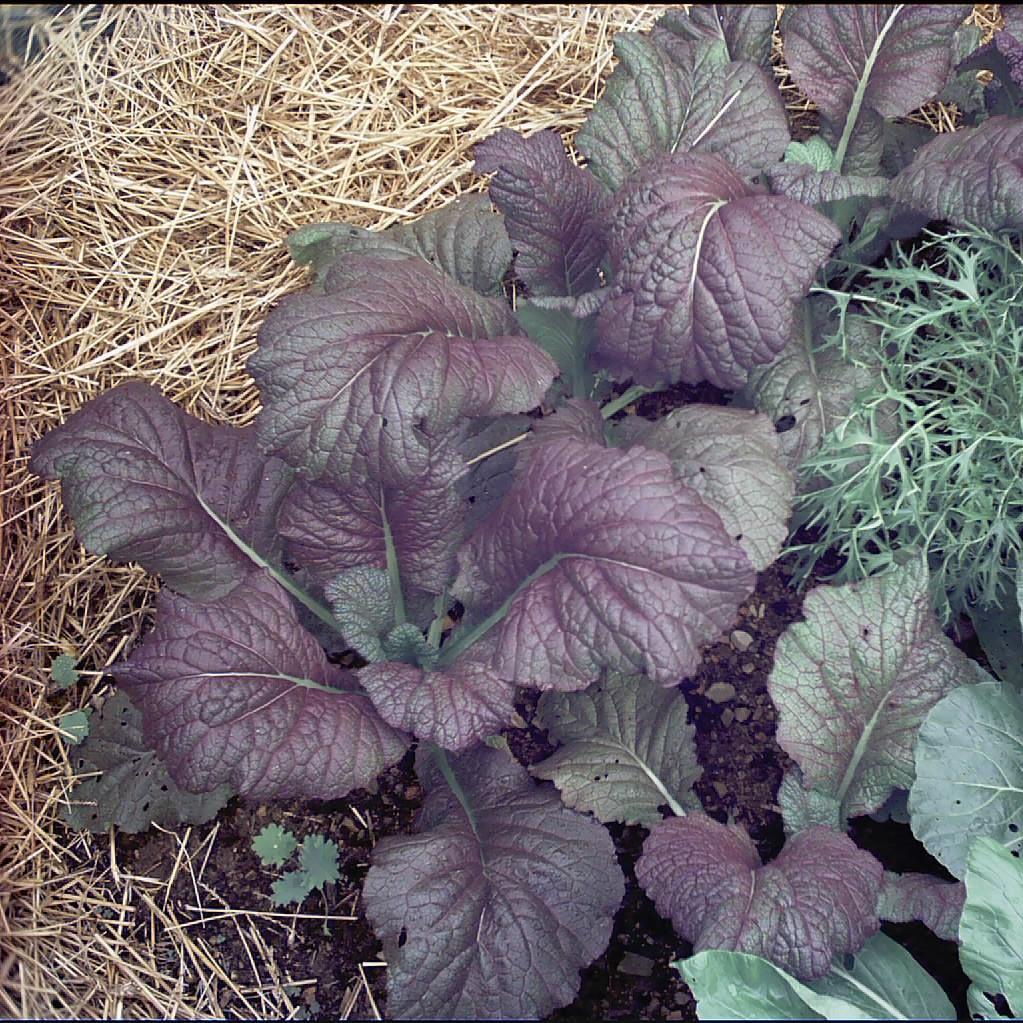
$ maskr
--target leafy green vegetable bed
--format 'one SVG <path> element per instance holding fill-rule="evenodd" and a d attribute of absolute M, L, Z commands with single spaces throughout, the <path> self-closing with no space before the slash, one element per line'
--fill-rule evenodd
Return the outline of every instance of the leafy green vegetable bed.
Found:
<path fill-rule="evenodd" d="M 425 797 L 413 830 L 376 844 L 362 899 L 387 961 L 387 1013 L 394 1018 L 542 1018 L 577 997 L 581 971 L 605 951 L 626 887 L 608 825 L 648 829 L 634 878 L 693 954 L 677 962 L 704 1018 L 955 1018 L 947 993 L 879 924 L 916 920 L 959 946 L 974 1015 L 1023 1010 L 1023 698 L 1020 694 L 1020 453 L 1023 446 L 1023 123 L 1019 8 L 985 48 L 958 5 L 790 6 L 780 23 L 787 67 L 821 115 L 820 135 L 794 143 L 769 66 L 775 7 L 700 7 L 663 16 L 650 34 L 618 37 L 619 64 L 576 140 L 587 166 L 573 164 L 555 133 L 498 132 L 475 150 L 491 190 L 382 233 L 317 223 L 291 236 L 291 251 L 314 281 L 269 313 L 250 367 L 263 403 L 253 428 L 214 427 L 189 416 L 144 382 L 127 383 L 100 396 L 35 445 L 33 471 L 56 481 L 85 546 L 119 561 L 137 561 L 164 580 L 152 630 L 112 671 L 120 691 L 91 722 L 67 722 L 85 765 L 104 773 L 83 785 L 68 819 L 79 828 L 209 819 L 232 793 L 248 800 L 336 799 L 368 785 L 412 750 Z M 787 841 L 766 864 L 743 826 L 704 813 L 690 696 L 708 646 L 731 634 L 758 580 L 786 551 L 801 556 L 804 576 L 839 556 L 833 584 L 814 587 L 777 643 L 767 686 L 788 768 L 776 794 Z M 895 871 L 850 838 L 849 820 L 875 814 L 903 818 L 948 876 Z M 338 846 L 309 835 L 272 895 L 283 906 L 338 878 Z M 641 396 L 681 383 L 716 385 L 731 404 L 688 403 L 657 418 L 619 415 Z M 961 106 L 967 125 L 938 138 L 900 119 L 941 93 Z M 508 726 L 540 728 L 556 750 L 527 768 L 509 749 Z M 282 865 L 299 846 L 281 829 L 261 831 L 254 851 Z M 955 646 L 971 618 L 998 679 Z M 528 723 L 515 710 L 523 689 L 539 694 Z M 981 88 L 977 66 L 997 76 Z"/>

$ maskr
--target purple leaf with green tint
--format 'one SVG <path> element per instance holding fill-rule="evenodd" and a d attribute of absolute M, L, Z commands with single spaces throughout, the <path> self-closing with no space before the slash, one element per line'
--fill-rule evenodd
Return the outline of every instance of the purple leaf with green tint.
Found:
<path fill-rule="evenodd" d="M 803 606 L 804 621 L 790 625 L 778 640 L 768 688 L 778 712 L 777 742 L 800 766 L 806 784 L 834 797 L 843 807 L 843 818 L 872 812 L 882 805 L 895 788 L 910 788 L 914 778 L 914 749 L 919 729 L 931 708 L 948 692 L 975 679 L 971 662 L 942 632 L 930 603 L 927 566 L 922 559 L 914 558 L 907 563 L 858 583 L 839 586 L 820 586 L 808 593 Z"/>
<path fill-rule="evenodd" d="M 663 916 L 670 919 L 680 937 L 692 943 L 696 953 L 712 948 L 762 956 L 802 981 L 827 975 L 835 956 L 856 952 L 880 926 L 876 910 L 883 872 L 881 864 L 868 853 L 858 849 L 849 837 L 824 826 L 813 827 L 791 838 L 775 860 L 763 867 L 754 845 L 742 828 L 722 824 L 702 814 L 671 818 L 657 825 L 648 837 L 636 869 L 637 879 Z"/>
<path fill-rule="evenodd" d="M 593 358 L 619 377 L 634 377 L 643 383 L 708 380 L 725 389 L 743 385 L 749 369 L 768 362 L 782 350 L 793 333 L 797 304 L 806 294 L 816 274 L 841 236 L 829 219 L 791 199 L 763 194 L 750 186 L 718 155 L 692 155 L 660 158 L 640 170 L 619 193 L 614 210 L 610 249 L 615 282 L 597 320 L 598 343 Z"/>
<path fill-rule="evenodd" d="M 767 72 L 747 62 L 730 60 L 725 43 L 720 40 L 685 41 L 666 32 L 656 40 L 640 34 L 620 33 L 613 40 L 619 63 L 575 140 L 594 174 L 613 190 L 618 190 L 633 172 L 661 154 L 682 154 L 693 151 L 718 154 L 749 178 L 780 159 L 790 139 L 783 103 Z"/>
<path fill-rule="evenodd" d="M 490 199 L 504 215 L 508 234 L 517 253 L 515 260 L 516 275 L 525 283 L 531 295 L 578 295 L 600 286 L 598 267 L 605 251 L 607 193 L 590 173 L 572 164 L 556 131 L 542 131 L 527 138 L 507 128 L 476 145 L 475 173 L 494 173 L 489 188 Z"/>
<path fill-rule="evenodd" d="M 689 488 L 678 481 L 666 456 L 646 450 L 614 451 L 568 436 L 538 446 L 523 460 L 505 500 L 459 552 L 460 572 L 453 591 L 480 620 L 487 616 L 499 635 L 494 665 L 502 677 L 542 689 L 583 689 L 606 668 L 627 673 L 644 672 L 661 685 L 673 685 L 696 669 L 702 648 L 733 622 L 740 602 L 753 588 L 755 574 L 743 550 L 726 533 L 717 515 Z"/>
<path fill-rule="evenodd" d="M 108 555 L 117 562 L 137 561 L 150 572 L 159 573 L 170 588 L 198 599 L 213 599 L 229 593 L 257 565 L 276 560 L 276 518 L 279 505 L 291 482 L 291 473 L 280 461 L 263 457 L 257 450 L 254 431 L 208 424 L 185 413 L 148 384 L 136 380 L 103 393 L 41 439 L 34 447 L 29 469 L 36 474 L 61 481 L 64 506 L 75 523 L 78 536 L 91 553 Z"/>
<path fill-rule="evenodd" d="M 372 781 L 378 773 L 404 755 L 408 740 L 382 721 L 366 696 L 349 690 L 355 679 L 329 663 L 318 645 L 300 626 L 286 592 L 264 573 L 257 571 L 221 601 L 201 604 L 163 591 L 157 599 L 157 623 L 128 658 L 110 670 L 143 715 L 145 741 L 161 756 L 176 784 L 191 791 L 206 791 L 223 782 L 252 799 L 293 798 L 335 799 Z"/>
<path fill-rule="evenodd" d="M 447 783 L 434 773 L 415 834 L 382 838 L 377 844 L 363 890 L 366 915 L 380 937 L 388 967 L 388 1016 L 399 1019 L 539 1019 L 573 1000 L 580 987 L 580 970 L 604 952 L 625 887 L 609 834 L 597 822 L 564 808 L 552 788 L 535 786 L 521 766 L 499 751 L 480 748 L 452 762 Z"/>
<path fill-rule="evenodd" d="M 959 227 L 976 227 L 994 232 L 1023 229 L 1023 120 L 998 115 L 977 126 L 938 136 L 921 149 L 912 163 L 895 178 L 891 185 L 891 194 L 899 201 L 936 219 L 946 220 Z"/>
<path fill-rule="evenodd" d="M 772 37 L 777 15 L 777 5 L 692 4 L 687 11 L 671 9 L 656 22 L 651 35 L 656 42 L 672 34 L 689 39 L 720 39 L 725 43 L 729 58 L 734 61 L 745 60 L 765 68 L 769 67 L 772 45 Z"/>
<path fill-rule="evenodd" d="M 897 874 L 885 871 L 878 904 L 878 914 L 881 919 L 897 923 L 920 921 L 942 940 L 958 941 L 959 924 L 966 895 L 965 885 L 961 882 L 949 882 L 930 875 L 919 873 Z"/>
<path fill-rule="evenodd" d="M 248 363 L 265 403 L 258 424 L 260 443 L 312 478 L 343 484 L 358 470 L 382 479 L 420 477 L 432 471 L 436 448 L 465 418 L 529 410 L 538 404 L 557 372 L 553 361 L 521 333 L 507 305 L 460 286 L 421 260 L 389 261 L 364 255 L 332 267 L 325 282 L 327 295 L 300 294 L 288 297 L 268 317 L 260 331 L 260 351 Z"/>

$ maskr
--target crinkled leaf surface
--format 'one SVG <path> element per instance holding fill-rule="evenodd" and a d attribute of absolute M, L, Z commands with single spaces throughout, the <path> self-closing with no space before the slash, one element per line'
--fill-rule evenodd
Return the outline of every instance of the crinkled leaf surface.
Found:
<path fill-rule="evenodd" d="M 75 786 L 69 806 L 62 814 L 72 828 L 105 834 L 111 825 L 127 833 L 147 831 L 153 823 L 168 827 L 184 824 L 200 824 L 212 819 L 227 802 L 232 793 L 228 785 L 218 785 L 210 791 L 188 792 L 179 788 L 171 778 L 165 765 L 143 739 L 141 717 L 124 692 L 116 692 L 91 716 L 89 736 L 71 754 L 76 773 L 80 775 L 102 772 L 99 777 L 86 778 Z"/>
<path fill-rule="evenodd" d="M 293 258 L 297 263 L 310 265 L 318 281 L 322 284 L 330 267 L 345 257 L 368 252 L 387 259 L 403 260 L 413 256 L 426 260 L 459 283 L 483 294 L 500 295 L 504 275 L 511 263 L 512 250 L 502 217 L 493 211 L 486 196 L 473 194 L 460 197 L 410 223 L 393 225 L 382 231 L 373 231 L 336 223 L 322 223 L 307 225 L 289 235 L 288 244 Z"/>
<path fill-rule="evenodd" d="M 455 595 L 478 614 L 507 610 L 500 624 L 494 665 L 504 678 L 541 688 L 581 689 L 597 678 L 603 669 L 645 673 L 659 684 L 673 685 L 696 669 L 702 647 L 733 622 L 740 601 L 752 590 L 755 575 L 744 552 L 727 534 L 718 518 L 691 489 L 678 481 L 665 455 L 640 449 L 620 453 L 567 436 L 536 447 L 523 462 L 502 505 L 460 550 Z"/>
<path fill-rule="evenodd" d="M 329 664 L 315 640 L 300 627 L 287 594 L 264 573 L 256 572 L 220 602 L 202 604 L 162 591 L 157 601 L 156 625 L 127 659 L 110 669 L 143 714 L 145 741 L 153 745 L 178 785 L 198 792 L 226 782 L 246 798 L 337 798 L 367 783 L 404 753 L 408 741 L 381 720 L 366 696 L 341 689 L 352 678 Z"/>
<path fill-rule="evenodd" d="M 688 705 L 679 691 L 656 688 L 647 678 L 612 675 L 579 693 L 543 693 L 538 706 L 539 720 L 552 741 L 562 745 L 552 756 L 530 768 L 533 776 L 554 782 L 567 806 L 592 814 L 605 823 L 612 821 L 650 826 L 661 820 L 660 806 L 667 805 L 676 813 L 701 807 L 692 787 L 702 772 L 697 760 L 694 727 L 687 722 Z"/>
<path fill-rule="evenodd" d="M 912 163 L 895 178 L 891 185 L 891 194 L 898 200 L 936 219 L 946 220 L 959 227 L 977 227 L 993 231 L 1023 229 L 1023 119 L 995 116 L 977 126 L 938 136 L 921 149 Z"/>
<path fill-rule="evenodd" d="M 967 895 L 960 925 L 960 958 L 964 970 L 974 983 L 971 994 L 976 990 L 991 995 L 1002 994 L 1008 1003 L 1010 1017 L 1023 1014 L 1023 863 L 992 838 L 978 838 L 970 848 L 965 876 Z"/>
<path fill-rule="evenodd" d="M 847 336 L 854 348 L 854 361 L 846 359 L 838 346 L 821 347 L 820 340 L 829 328 L 830 306 L 825 298 L 814 296 L 803 304 L 787 344 L 771 363 L 751 370 L 745 387 L 735 395 L 735 403 L 764 412 L 774 421 L 782 453 L 789 467 L 795 471 L 803 460 L 818 450 L 824 437 L 850 410 L 857 394 L 870 386 L 876 376 L 870 366 L 875 332 L 860 317 L 847 317 Z"/>
<path fill-rule="evenodd" d="M 909 796 L 913 834 L 957 877 L 963 876 L 971 843 L 980 836 L 990 838 L 1016 853 L 1023 854 L 1023 695 L 1014 686 L 992 682 L 954 689 L 931 710 L 922 726 L 916 746 L 916 777 Z"/>
<path fill-rule="evenodd" d="M 655 42 L 668 33 L 691 39 L 719 39 L 725 42 L 729 59 L 749 61 L 767 69 L 770 63 L 773 31 L 777 15 L 776 5 L 745 4 L 693 4 L 688 11 L 670 10 L 656 22 L 651 34 Z"/>
<path fill-rule="evenodd" d="M 246 577 L 256 563 L 267 563 L 276 557 L 275 527 L 278 507 L 290 484 L 290 472 L 279 460 L 259 455 L 253 430 L 210 425 L 185 413 L 150 385 L 136 380 L 104 392 L 35 444 L 30 464 L 31 471 L 50 479 L 61 479 L 64 505 L 83 544 L 94 554 L 106 554 L 118 562 L 137 561 L 148 571 L 160 574 L 169 587 L 192 597 L 212 600 L 229 592 Z"/>
<path fill-rule="evenodd" d="M 475 173 L 495 173 L 489 187 L 490 199 L 504 215 L 507 231 L 516 252 L 515 272 L 533 295 L 579 295 L 601 286 L 597 270 L 605 251 L 607 193 L 591 173 L 575 165 L 568 157 L 558 132 L 551 130 L 541 131 L 527 138 L 510 129 L 504 129 L 475 146 Z"/>
<path fill-rule="evenodd" d="M 508 724 L 513 715 L 516 687 L 503 679 L 491 666 L 467 654 L 444 670 L 428 671 L 414 665 L 391 662 L 369 665 L 359 671 L 358 677 L 383 719 L 396 728 L 415 734 L 419 738 L 455 752 L 462 752 Z"/>
<path fill-rule="evenodd" d="M 463 468 L 450 445 L 436 446 L 428 454 L 431 470 L 407 477 L 399 473 L 358 478 L 344 484 L 298 481 L 281 507 L 279 529 L 290 558 L 322 586 L 346 570 L 359 566 L 387 567 L 387 531 L 394 545 L 403 583 L 438 594 L 453 576 L 455 551 L 462 539 L 466 506 L 455 485 Z"/>
<path fill-rule="evenodd" d="M 769 168 L 766 173 L 773 192 L 790 198 L 810 206 L 817 206 L 824 203 L 862 197 L 875 198 L 887 196 L 889 179 L 879 176 L 865 176 L 839 173 L 829 169 L 817 170 L 805 164 L 790 164 L 786 163 Z"/>
<path fill-rule="evenodd" d="M 781 461 L 778 436 L 770 419 L 759 413 L 692 403 L 676 410 L 633 437 L 635 443 L 667 454 L 679 478 L 693 488 L 720 517 L 726 529 L 743 548 L 757 571 L 762 571 L 776 559 L 787 536 L 795 485 L 793 474 Z"/>
<path fill-rule="evenodd" d="M 551 359 L 521 334 L 507 305 L 460 286 L 421 260 L 388 261 L 366 255 L 333 267 L 326 280 L 327 295 L 299 294 L 287 297 L 267 318 L 260 332 L 260 350 L 248 361 L 265 403 L 258 424 L 259 442 L 313 479 L 324 477 L 338 486 L 349 481 L 354 472 L 388 483 L 396 478 L 417 479 L 434 472 L 438 446 L 464 418 L 529 410 L 538 404 L 557 371 Z"/>
<path fill-rule="evenodd" d="M 531 433 L 520 446 L 520 458 L 523 464 L 531 457 L 532 452 L 543 449 L 546 445 L 561 439 L 573 439 L 606 448 L 605 424 L 599 404 L 595 401 L 579 399 L 569 399 L 548 415 L 535 422 Z"/>
<path fill-rule="evenodd" d="M 738 952 L 708 950 L 676 964 L 698 1000 L 697 1013 L 700 1020 L 802 1020 L 806 1019 L 867 1020 L 913 1019 L 954 1020 L 957 1013 L 940 986 L 901 945 L 882 933 L 875 934 L 851 959 L 850 965 L 836 959 L 831 970 L 824 978 L 804 984 L 762 958 Z"/>
<path fill-rule="evenodd" d="M 955 687 L 974 680 L 971 663 L 941 631 L 930 604 L 926 563 L 915 557 L 907 563 L 860 582 L 841 586 L 820 586 L 808 593 L 803 606 L 805 621 L 790 625 L 778 640 L 768 690 L 778 712 L 777 742 L 800 765 L 806 785 L 830 794 L 842 804 L 844 817 L 868 813 L 882 805 L 894 788 L 909 788 L 914 778 L 914 748 L 921 723 L 937 702 Z"/>
<path fill-rule="evenodd" d="M 343 571 L 324 587 L 324 592 L 332 612 L 340 625 L 346 641 L 368 661 L 381 661 L 386 660 L 383 647 L 384 638 L 394 626 L 394 613 L 389 578 L 386 570 L 365 566 L 361 566 Z"/>
<path fill-rule="evenodd" d="M 841 134 L 849 117 L 856 119 L 862 110 L 888 118 L 904 117 L 940 92 L 950 75 L 952 34 L 970 12 L 969 5 L 900 4 L 896 5 L 836 5 L 797 5 L 786 8 L 781 21 L 785 60 L 797 85 Z M 835 170 L 850 170 L 845 165 Z"/>
<path fill-rule="evenodd" d="M 920 873 L 895 874 L 885 871 L 878 907 L 878 915 L 883 920 L 894 922 L 920 921 L 943 940 L 957 941 L 959 923 L 966 892 L 965 887 L 961 882 L 953 883 L 934 876 Z"/>
<path fill-rule="evenodd" d="M 659 154 L 695 151 L 718 154 L 748 178 L 780 159 L 789 141 L 788 125 L 780 96 L 767 72 L 745 61 L 730 61 L 726 44 L 720 40 L 685 41 L 666 31 L 655 40 L 642 34 L 620 33 L 614 38 L 614 50 L 619 62 L 608 81 L 604 94 L 596 103 L 576 137 L 576 145 L 587 158 L 590 170 L 614 191 L 633 173 Z"/>
<path fill-rule="evenodd" d="M 720 387 L 733 388 L 745 384 L 748 369 L 769 362 L 786 346 L 795 327 L 796 303 L 806 295 L 815 275 L 841 237 L 829 219 L 791 199 L 763 194 L 750 186 L 718 155 L 691 154 L 659 158 L 634 175 L 616 198 L 610 244 L 614 283 L 598 316 L 595 360 L 619 376 L 632 376 L 642 382 L 683 380 L 692 383 L 708 380 Z"/>
<path fill-rule="evenodd" d="M 383 838 L 377 844 L 363 890 L 367 916 L 380 937 L 388 965 L 388 1014 L 399 1019 L 507 1019 L 542 1018 L 574 998 L 580 986 L 579 970 L 602 953 L 610 937 L 613 919 L 625 889 L 608 832 L 595 821 L 563 807 L 554 790 L 533 784 L 523 768 L 502 752 L 481 747 L 451 764 L 459 795 L 439 779 L 430 787 L 418 824 L 419 834 Z"/>
<path fill-rule="evenodd" d="M 777 801 L 782 815 L 785 834 L 787 838 L 808 828 L 819 825 L 827 826 L 839 831 L 844 830 L 846 823 L 842 816 L 840 803 L 832 794 L 804 787 L 802 773 L 798 766 L 793 766 L 784 774 L 778 790 Z"/>
<path fill-rule="evenodd" d="M 813 827 L 791 838 L 775 860 L 763 867 L 751 839 L 742 828 L 719 823 L 702 813 L 663 821 L 652 830 L 636 868 L 636 878 L 682 939 L 692 942 L 695 953 L 707 949 L 723 949 L 763 956 L 802 981 L 826 975 L 834 957 L 858 950 L 879 927 L 876 906 L 884 869 L 870 854 L 858 849 L 849 837 L 826 827 Z"/>

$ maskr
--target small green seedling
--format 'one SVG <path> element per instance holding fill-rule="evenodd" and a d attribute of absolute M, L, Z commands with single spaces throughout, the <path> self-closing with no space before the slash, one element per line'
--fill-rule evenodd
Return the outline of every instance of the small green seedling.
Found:
<path fill-rule="evenodd" d="M 62 715 L 58 723 L 63 739 L 71 745 L 77 745 L 88 737 L 90 729 L 89 712 L 78 710 Z"/>
<path fill-rule="evenodd" d="M 305 838 L 299 848 L 297 840 L 291 832 L 275 824 L 269 824 L 253 839 L 252 848 L 266 866 L 281 866 L 298 848 L 300 863 L 299 869 L 287 871 L 272 884 L 272 901 L 275 906 L 299 905 L 316 888 L 322 889 L 324 884 L 339 880 L 338 860 L 339 851 L 335 842 L 318 835 L 312 835 Z"/>
<path fill-rule="evenodd" d="M 262 863 L 267 866 L 281 866 L 294 852 L 298 845 L 297 839 L 290 831 L 276 824 L 269 824 L 253 839 L 252 846 L 253 850 L 259 857 Z"/>
<path fill-rule="evenodd" d="M 77 660 L 73 655 L 61 654 L 53 662 L 50 673 L 51 680 L 57 689 L 65 689 L 76 683 L 80 677 L 76 667 Z"/>

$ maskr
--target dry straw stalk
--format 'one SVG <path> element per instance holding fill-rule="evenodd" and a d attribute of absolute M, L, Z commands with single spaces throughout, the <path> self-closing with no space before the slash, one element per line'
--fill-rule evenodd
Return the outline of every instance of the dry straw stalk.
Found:
<path fill-rule="evenodd" d="M 32 441 L 98 393 L 128 378 L 145 378 L 198 416 L 243 425 L 257 411 L 257 394 L 243 368 L 266 310 L 304 279 L 289 263 L 282 240 L 294 228 L 323 218 L 376 227 L 419 215 L 480 183 L 471 176 L 472 145 L 500 127 L 561 129 L 569 139 L 597 95 L 610 66 L 614 32 L 648 27 L 664 7 L 657 5 L 106 6 L 73 10 L 32 28 L 32 60 L 0 89 L 0 246 L 0 345 L 3 372 L 0 492 L 2 499 L 0 834 L 0 1013 L 17 1017 L 278 1018 L 295 1014 L 306 978 L 291 976 L 266 948 L 259 927 L 275 923 L 260 892 L 245 906 L 224 906 L 202 881 L 216 829 L 202 838 L 183 828 L 172 876 L 186 875 L 194 900 L 171 899 L 169 882 L 126 874 L 112 839 L 69 834 L 56 815 L 72 774 L 55 722 L 63 712 L 86 704 L 100 687 L 102 671 L 136 640 L 156 584 L 137 568 L 115 567 L 82 551 L 60 509 L 58 491 L 30 477 L 25 466 Z M 205 914 L 231 917 L 252 966 L 245 976 L 226 972 L 198 926 Z M 47 667 L 61 651 L 74 654 L 86 670 L 83 683 L 61 695 L 47 687 Z M 366 963 L 349 980 L 346 1013 L 376 1014 Z M 807 107 L 789 87 L 793 111 Z M 989 6 L 978 10 L 981 20 L 998 17 Z"/>

